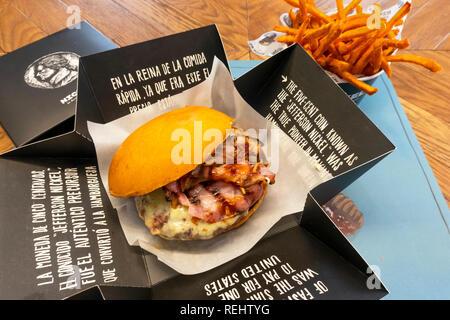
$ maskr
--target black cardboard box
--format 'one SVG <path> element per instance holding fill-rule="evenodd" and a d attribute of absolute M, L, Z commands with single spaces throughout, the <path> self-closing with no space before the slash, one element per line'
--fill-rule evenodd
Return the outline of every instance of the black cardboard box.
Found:
<path fill-rule="evenodd" d="M 27 143 L 45 138 L 68 130 L 73 125 L 77 87 L 78 61 L 80 57 L 115 48 L 118 47 L 85 21 L 78 25 L 74 25 L 69 29 L 65 29 L 43 39 L 19 49 L 0 58 L 0 78 L 2 79 L 0 89 L 0 117 L 2 125 L 16 146 L 21 146 Z"/>
<path fill-rule="evenodd" d="M 201 55 L 206 60 L 197 67 L 198 71 L 211 68 L 213 59 L 217 57 L 226 64 L 226 58 L 217 28 L 210 26 L 183 33 L 81 58 L 75 128 L 68 133 L 14 150 L 0 157 L 0 169 L 4 182 L 0 187 L 0 204 L 2 208 L 0 248 L 3 256 L 9 257 L 0 261 L 2 298 L 78 298 L 213 299 L 379 299 L 387 293 L 386 289 L 362 258 L 322 210 L 322 205 L 395 148 L 346 95 L 299 46 L 293 46 L 261 64 L 234 82 L 242 95 L 262 116 L 275 121 L 288 134 L 296 133 L 306 151 L 326 167 L 334 178 L 310 192 L 303 212 L 283 218 L 253 249 L 236 259 L 204 273 L 188 276 L 179 274 L 139 248 L 128 246 L 115 213 L 110 204 L 98 173 L 94 147 L 89 137 L 86 120 L 104 123 L 140 109 L 139 102 L 115 99 L 114 80 L 118 76 L 188 56 Z M 293 125 L 295 121 L 286 121 L 286 105 L 278 100 L 288 81 L 293 81 L 315 106 L 328 125 L 315 126 L 313 117 L 310 122 L 315 131 L 311 136 L 301 128 L 284 127 L 287 122 Z M 181 89 L 164 91 L 149 102 L 158 103 Z M 166 77 L 156 74 L 145 83 L 153 86 Z M 177 75 L 184 77 L 193 69 L 180 69 Z M 280 105 L 275 113 L 271 107 L 277 100 Z"/>

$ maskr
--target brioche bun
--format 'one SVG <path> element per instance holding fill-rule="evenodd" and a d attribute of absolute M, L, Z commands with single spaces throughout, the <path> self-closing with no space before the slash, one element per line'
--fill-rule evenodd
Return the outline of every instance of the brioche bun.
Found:
<path fill-rule="evenodd" d="M 190 134 L 191 140 L 192 160 L 194 156 L 194 121 L 201 121 L 202 137 L 207 130 L 212 129 L 220 130 L 225 140 L 226 130 L 232 128 L 233 119 L 225 114 L 211 108 L 199 106 L 187 106 L 156 117 L 137 129 L 123 142 L 112 159 L 109 170 L 109 188 L 110 194 L 116 197 L 131 197 L 145 195 L 169 183 L 178 179 L 196 168 L 198 164 L 193 161 L 189 164 L 175 164 L 172 160 L 171 156 L 173 148 L 181 142 L 171 140 L 173 132 L 178 129 L 186 129 Z M 202 163 L 206 160 L 203 156 L 203 152 L 212 142 L 202 142 Z M 224 142 L 220 141 L 215 147 Z"/>

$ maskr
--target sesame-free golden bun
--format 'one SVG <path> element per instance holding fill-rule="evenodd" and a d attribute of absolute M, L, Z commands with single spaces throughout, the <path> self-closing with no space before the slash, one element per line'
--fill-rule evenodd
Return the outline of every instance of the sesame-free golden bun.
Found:
<path fill-rule="evenodd" d="M 161 115 L 151 120 L 134 131 L 121 145 L 116 152 L 110 165 L 108 178 L 110 194 L 116 197 L 132 197 L 144 195 L 178 179 L 196 168 L 200 163 L 194 163 L 194 121 L 201 121 L 201 134 L 202 140 L 206 131 L 210 129 L 219 129 L 224 140 L 226 136 L 226 131 L 232 128 L 233 119 L 225 114 L 211 108 L 199 106 L 187 106 Z M 190 133 L 191 159 L 190 163 L 175 164 L 172 160 L 172 150 L 181 140 L 172 140 L 172 135 L 176 129 L 183 129 Z M 223 141 L 202 141 L 201 164 L 205 161 L 203 151 L 212 144 L 216 147 L 221 144 Z M 200 133 L 197 126 L 196 136 Z"/>

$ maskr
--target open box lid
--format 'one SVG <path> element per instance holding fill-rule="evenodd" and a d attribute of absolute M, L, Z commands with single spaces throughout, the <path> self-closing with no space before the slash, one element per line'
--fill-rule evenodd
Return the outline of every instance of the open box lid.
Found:
<path fill-rule="evenodd" d="M 77 86 L 78 64 L 79 57 L 115 48 L 118 47 L 85 21 L 72 26 L 1 57 L 0 62 L 0 118 L 1 123 L 16 146 L 20 146 L 58 133 L 71 131 L 73 127 Z"/>
<path fill-rule="evenodd" d="M 329 164 L 328 169 L 335 178 L 317 188 L 320 197 L 313 197 L 314 190 L 308 197 L 304 212 L 282 219 L 264 239 L 244 255 L 212 270 L 195 276 L 182 276 L 160 262 L 153 256 L 127 244 L 117 216 L 111 205 L 101 182 L 96 164 L 95 151 L 86 127 L 86 121 L 105 122 L 118 118 L 135 110 L 136 103 L 132 101 L 120 104 L 111 79 L 188 56 L 198 60 L 198 65 L 177 72 L 183 77 L 195 70 L 200 72 L 211 67 L 214 56 L 226 63 L 226 58 L 216 26 L 209 26 L 187 32 L 83 58 L 80 61 L 76 126 L 74 131 L 19 148 L 0 157 L 0 170 L 5 182 L 0 188 L 0 205 L 2 209 L 0 220 L 0 247 L 2 252 L 8 252 L 10 259 L 0 261 L 1 274 L 19 274 L 19 282 L 16 277 L 2 277 L 0 286 L 9 289 L 1 292 L 4 298 L 65 298 L 90 288 L 97 293 L 106 285 L 116 288 L 151 288 L 151 298 L 170 297 L 177 283 L 187 288 L 183 295 L 172 298 L 221 298 L 216 294 L 207 295 L 206 285 L 220 278 L 230 276 L 246 267 L 277 255 L 272 262 L 278 268 L 287 263 L 298 272 L 305 270 L 317 280 L 309 282 L 313 290 L 322 290 L 321 298 L 379 298 L 388 292 L 381 283 L 374 291 L 366 286 L 367 280 L 375 275 L 368 273 L 367 264 L 323 212 L 320 206 L 326 198 L 331 198 L 347 183 L 351 182 L 395 148 L 300 47 L 294 46 L 252 70 L 236 81 L 237 88 L 256 110 L 265 116 L 265 106 L 271 106 L 285 87 L 294 81 L 297 90 L 301 90 L 317 108 L 315 115 L 322 114 L 328 122 L 328 126 L 321 125 L 324 131 L 333 128 L 346 146 L 352 161 L 333 168 L 330 152 L 316 152 L 317 160 Z M 179 92 L 180 88 L 173 88 L 149 100 L 153 103 L 163 103 L 168 96 Z M 293 288 L 289 295 L 301 290 L 302 274 L 296 279 L 286 279 Z M 154 87 L 165 76 L 161 74 L 144 82 Z M 304 133 L 306 143 L 317 147 L 317 140 Z M 129 290 L 118 290 L 118 294 L 131 294 Z M 290 100 L 283 99 L 278 110 L 283 110 L 283 103 Z M 298 68 L 303 71 L 299 77 Z"/>

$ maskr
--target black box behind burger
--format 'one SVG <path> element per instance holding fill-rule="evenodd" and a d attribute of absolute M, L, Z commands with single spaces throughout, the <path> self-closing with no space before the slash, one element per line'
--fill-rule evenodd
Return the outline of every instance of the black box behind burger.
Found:
<path fill-rule="evenodd" d="M 11 151 L 0 158 L 0 171 L 4 182 L 0 187 L 1 225 L 0 248 L 5 258 L 0 261 L 1 279 L 1 298 L 84 298 L 207 299 L 379 299 L 388 292 L 364 260 L 325 214 L 321 206 L 395 148 L 346 95 L 299 46 L 293 46 L 264 62 L 235 81 L 235 85 L 245 100 L 263 116 L 273 121 L 323 166 L 335 178 L 309 192 L 304 211 L 284 218 L 276 224 L 256 246 L 241 256 L 209 271 L 195 275 L 181 275 L 138 247 L 129 246 L 123 234 L 116 212 L 111 206 L 99 175 L 94 148 L 85 121 L 105 123 L 156 103 L 164 103 L 164 99 L 203 81 L 215 57 L 227 64 L 226 56 L 216 26 L 206 27 L 81 58 L 75 127 L 74 131 Z M 178 69 L 176 74 L 184 80 L 189 73 L 198 71 L 205 76 L 184 88 L 174 87 L 157 95 L 147 103 L 117 97 L 113 79 L 118 76 L 199 54 L 202 62 L 195 66 Z M 286 88 L 290 84 L 296 86 L 309 101 L 309 112 L 303 111 L 311 126 L 300 126 L 291 113 L 293 100 Z M 144 83 L 154 87 L 171 76 L 156 73 Z M 130 82 L 128 90 L 138 89 Z"/>
<path fill-rule="evenodd" d="M 1 123 L 16 146 L 19 147 L 25 144 L 69 131 L 73 129 L 77 88 L 78 64 L 79 57 L 115 48 L 118 47 L 85 21 L 35 42 L 0 58 L 0 112 L 0 119 Z"/>

